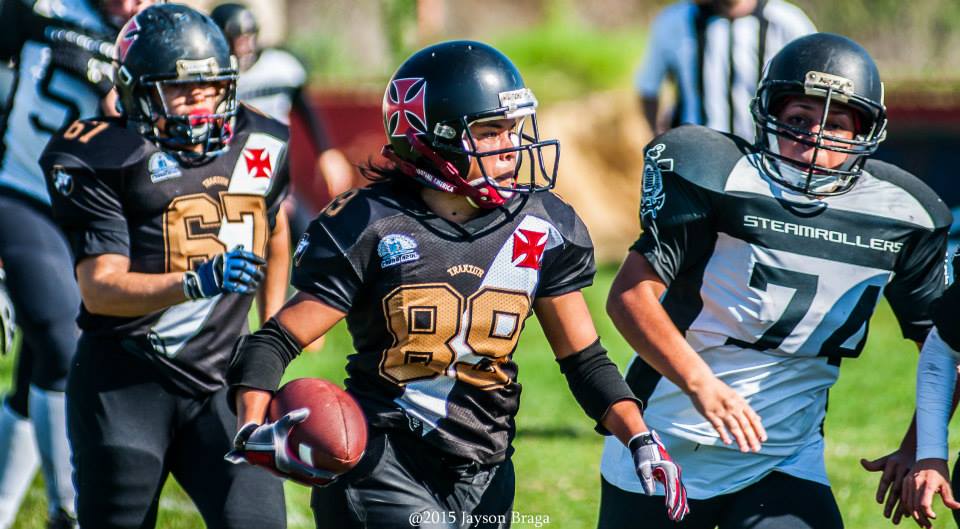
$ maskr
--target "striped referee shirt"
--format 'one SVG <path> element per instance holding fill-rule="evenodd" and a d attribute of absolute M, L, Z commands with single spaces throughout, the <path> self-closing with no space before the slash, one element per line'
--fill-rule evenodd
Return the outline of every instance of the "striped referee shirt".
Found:
<path fill-rule="evenodd" d="M 674 112 L 674 126 L 684 123 L 700 124 L 725 132 L 731 132 L 752 141 L 756 132 L 748 106 L 756 91 L 763 65 L 787 43 L 793 39 L 816 31 L 813 24 L 801 9 L 783 0 L 760 0 L 753 14 L 732 20 L 714 14 L 711 8 L 686 0 L 666 7 L 653 22 L 644 61 L 636 76 L 636 89 L 642 97 L 657 97 L 664 77 L 670 76 L 678 86 L 677 106 Z"/>

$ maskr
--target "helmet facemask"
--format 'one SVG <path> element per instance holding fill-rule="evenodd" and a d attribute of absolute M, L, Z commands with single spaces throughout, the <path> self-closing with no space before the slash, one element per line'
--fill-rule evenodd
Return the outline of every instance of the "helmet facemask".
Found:
<path fill-rule="evenodd" d="M 237 112 L 236 84 L 238 71 L 233 60 L 230 68 L 218 68 L 215 59 L 177 61 L 177 73 L 145 75 L 134 81 L 137 85 L 134 90 L 137 108 L 127 110 L 128 119 L 135 122 L 141 134 L 151 141 L 167 149 L 174 151 L 181 160 L 187 162 L 201 162 L 210 157 L 219 155 L 227 150 L 233 133 L 233 121 Z M 216 102 L 212 113 L 174 114 L 166 87 L 194 84 L 214 85 L 217 89 Z M 198 151 L 193 148 L 198 145 L 202 146 Z"/>
<path fill-rule="evenodd" d="M 885 137 L 887 121 L 884 106 L 855 94 L 852 81 L 835 75 L 809 71 L 802 83 L 792 81 L 768 80 L 762 83 L 750 107 L 757 129 L 757 146 L 762 153 L 764 165 L 772 179 L 788 188 L 813 196 L 827 196 L 848 192 L 859 177 L 867 157 L 873 154 Z M 816 133 L 793 126 L 779 119 L 778 114 L 785 98 L 805 95 L 823 99 L 823 112 L 819 120 L 819 129 Z M 831 108 L 842 103 L 852 109 L 859 119 L 852 138 L 843 138 L 827 133 L 827 122 Z M 810 162 L 799 161 L 780 154 L 779 137 L 813 148 L 813 155 Z M 828 167 L 817 162 L 823 151 L 846 154 L 846 160 L 837 167 Z"/>

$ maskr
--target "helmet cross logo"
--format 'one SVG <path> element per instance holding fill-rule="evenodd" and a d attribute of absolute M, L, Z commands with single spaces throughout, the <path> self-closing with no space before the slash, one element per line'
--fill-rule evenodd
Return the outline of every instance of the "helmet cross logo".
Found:
<path fill-rule="evenodd" d="M 407 130 L 412 129 L 419 133 L 426 133 L 427 125 L 425 103 L 426 81 L 422 78 L 406 78 L 392 80 L 384 99 L 384 110 L 391 137 L 403 137 Z"/>
<path fill-rule="evenodd" d="M 140 29 L 136 16 L 131 18 L 124 28 L 118 41 L 117 52 L 120 63 L 124 61 L 130 48 L 137 38 L 139 33 Z"/>

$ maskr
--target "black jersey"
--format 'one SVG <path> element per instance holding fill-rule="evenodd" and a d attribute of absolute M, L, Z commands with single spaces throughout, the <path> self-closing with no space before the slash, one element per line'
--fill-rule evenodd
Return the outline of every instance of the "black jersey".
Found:
<path fill-rule="evenodd" d="M 107 253 L 129 256 L 131 272 L 156 274 L 192 270 L 207 259 L 240 245 L 262 257 L 288 182 L 286 155 L 287 127 L 241 105 L 229 151 L 199 165 L 179 164 L 178 159 L 114 120 L 79 120 L 53 138 L 40 159 L 53 202 L 54 215 L 71 243 L 76 260 Z M 98 315 L 82 309 L 79 324 L 85 335 L 123 342 L 127 349 L 143 355 L 169 371 L 172 382 L 193 391 L 210 392 L 222 386 L 233 342 L 247 329 L 246 320 L 254 296 L 226 293 L 207 299 L 189 301 L 136 318 Z"/>
<path fill-rule="evenodd" d="M 346 385 L 375 426 L 408 428 L 445 452 L 487 463 L 504 460 L 512 437 L 521 388 L 512 355 L 535 298 L 565 294 L 590 285 L 595 272 L 593 249 L 587 230 L 572 208 L 551 192 L 514 197 L 506 207 L 488 211 L 459 226 L 431 214 L 416 194 L 384 183 L 365 189 L 353 190 L 338 197 L 313 221 L 297 248 L 294 259 L 293 286 L 346 313 L 346 320 L 356 352 L 348 358 Z"/>

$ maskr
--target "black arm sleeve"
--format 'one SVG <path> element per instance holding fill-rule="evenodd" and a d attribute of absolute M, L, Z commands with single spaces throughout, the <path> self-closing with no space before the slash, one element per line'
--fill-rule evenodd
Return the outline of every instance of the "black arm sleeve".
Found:
<path fill-rule="evenodd" d="M 291 283 L 296 289 L 314 296 L 334 308 L 343 312 L 348 312 L 353 304 L 353 300 L 361 285 L 361 278 L 343 249 L 332 236 L 324 224 L 328 219 L 322 215 L 311 223 L 298 245 L 294 258 L 294 265 Z"/>
<path fill-rule="evenodd" d="M 933 231 L 920 233 L 909 246 L 903 249 L 903 256 L 890 283 L 885 287 L 885 294 L 899 322 L 904 337 L 917 341 L 923 341 L 933 323 L 931 316 L 931 303 L 943 294 L 945 283 L 944 270 L 948 227 L 943 227 Z"/>
<path fill-rule="evenodd" d="M 292 335 L 275 319 L 270 319 L 261 329 L 251 335 L 243 336 L 236 342 L 232 360 L 227 373 L 228 393 L 228 403 L 235 412 L 235 393 L 238 387 L 245 387 L 272 392 L 276 390 L 286 368 L 300 352 L 301 348 Z"/>
<path fill-rule="evenodd" d="M 670 171 L 662 171 L 657 162 L 648 158 L 645 162 L 643 192 L 640 218 L 642 233 L 630 249 L 639 253 L 645 257 L 663 281 L 668 285 L 682 272 L 698 260 L 712 247 L 716 230 L 710 223 L 711 198 L 708 192 Z"/>
<path fill-rule="evenodd" d="M 111 177 L 99 177 L 88 169 L 68 168 L 55 164 L 45 165 L 44 169 L 55 219 L 64 231 L 71 245 L 76 263 L 86 257 L 107 254 L 129 255 L 129 232 L 120 196 Z"/>
<path fill-rule="evenodd" d="M 609 435 L 608 431 L 600 423 L 613 404 L 622 400 L 632 400 L 642 407 L 642 403 L 635 397 L 616 366 L 609 358 L 599 339 L 584 350 L 558 360 L 561 372 L 565 375 L 572 394 L 590 418 L 597 422 L 596 431 L 604 435 Z"/>

